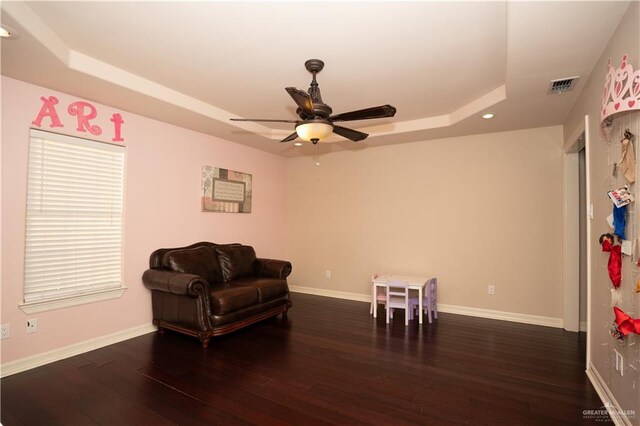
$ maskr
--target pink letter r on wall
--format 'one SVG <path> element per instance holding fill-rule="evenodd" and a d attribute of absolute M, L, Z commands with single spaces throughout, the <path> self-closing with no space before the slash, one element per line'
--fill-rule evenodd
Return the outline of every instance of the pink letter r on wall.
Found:
<path fill-rule="evenodd" d="M 68 110 L 69 114 L 77 116 L 78 125 L 76 130 L 84 132 L 88 130 L 91 134 L 95 135 L 99 135 L 102 133 L 102 129 L 97 125 L 90 125 L 89 120 L 93 119 L 97 116 L 97 112 L 95 107 L 91 104 L 87 102 L 79 101 L 78 102 L 74 102 L 69 105 Z M 88 114 L 85 114 L 85 107 L 89 108 Z"/>

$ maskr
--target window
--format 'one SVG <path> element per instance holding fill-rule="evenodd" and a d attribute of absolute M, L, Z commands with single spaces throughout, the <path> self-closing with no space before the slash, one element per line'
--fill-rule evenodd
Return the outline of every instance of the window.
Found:
<path fill-rule="evenodd" d="M 24 304 L 20 306 L 25 312 L 30 313 L 120 296 L 125 290 L 122 285 L 122 247 L 124 147 L 31 129 L 28 174 L 24 295 Z"/>

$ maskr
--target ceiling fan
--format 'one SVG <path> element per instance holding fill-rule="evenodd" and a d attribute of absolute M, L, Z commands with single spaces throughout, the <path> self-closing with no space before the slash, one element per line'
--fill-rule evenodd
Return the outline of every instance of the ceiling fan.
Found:
<path fill-rule="evenodd" d="M 305 62 L 305 67 L 313 76 L 309 90 L 305 91 L 292 87 L 285 88 L 298 107 L 296 112 L 301 119 L 298 120 L 260 119 L 248 119 L 232 118 L 233 121 L 277 122 L 288 123 L 295 123 L 296 131 L 279 142 L 287 142 L 292 141 L 299 137 L 304 140 L 311 141 L 314 145 L 334 133 L 356 142 L 367 138 L 369 134 L 333 124 L 337 122 L 392 117 L 396 114 L 396 108 L 389 104 L 333 115 L 331 107 L 323 102 L 316 76 L 324 67 L 324 61 L 317 59 L 310 59 Z"/>

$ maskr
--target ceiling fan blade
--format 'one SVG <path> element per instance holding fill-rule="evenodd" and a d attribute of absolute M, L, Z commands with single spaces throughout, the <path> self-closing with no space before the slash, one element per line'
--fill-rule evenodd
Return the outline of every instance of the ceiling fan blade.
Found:
<path fill-rule="evenodd" d="M 335 115 L 330 117 L 330 120 L 334 121 L 349 121 L 378 118 L 393 117 L 396 112 L 396 108 L 388 104 L 386 105 L 378 106 L 355 111 L 348 112 Z"/>
<path fill-rule="evenodd" d="M 284 142 L 288 142 L 296 139 L 298 136 L 296 132 L 293 133 L 282 140 L 281 139 L 280 143 Z"/>
<path fill-rule="evenodd" d="M 302 90 L 292 87 L 286 87 L 285 89 L 289 94 L 297 105 L 301 108 L 304 113 L 310 117 L 314 116 L 315 114 L 313 103 L 310 95 L 306 92 Z"/>
<path fill-rule="evenodd" d="M 229 119 L 232 121 L 236 121 L 257 122 L 270 122 L 289 123 L 297 123 L 297 120 L 291 120 L 271 119 L 252 119 L 234 118 Z"/>
<path fill-rule="evenodd" d="M 363 140 L 367 138 L 369 134 L 355 130 L 347 128 L 340 126 L 334 126 L 333 131 L 337 134 L 351 140 L 355 142 Z"/>

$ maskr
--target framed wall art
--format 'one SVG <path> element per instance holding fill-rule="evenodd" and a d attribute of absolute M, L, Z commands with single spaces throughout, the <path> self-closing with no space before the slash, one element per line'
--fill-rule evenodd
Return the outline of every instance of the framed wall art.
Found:
<path fill-rule="evenodd" d="M 252 187 L 252 175 L 244 173 L 211 166 L 202 166 L 202 175 L 201 210 L 205 212 L 244 213 L 251 213 Z"/>

